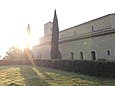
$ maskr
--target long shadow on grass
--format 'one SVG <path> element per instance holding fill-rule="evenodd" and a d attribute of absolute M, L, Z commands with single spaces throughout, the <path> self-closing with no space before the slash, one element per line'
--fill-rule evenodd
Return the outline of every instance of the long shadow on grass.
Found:
<path fill-rule="evenodd" d="M 37 74 L 38 76 L 44 80 L 44 82 L 46 82 L 52 86 L 80 86 L 78 85 L 87 86 L 105 86 L 103 85 L 108 86 L 115 86 L 115 79 L 111 79 L 107 78 L 96 77 L 84 75 L 79 74 L 75 73 L 71 73 L 63 71 L 55 70 L 48 68 L 35 67 L 37 68 L 33 69 Z"/>
<path fill-rule="evenodd" d="M 32 67 L 28 66 L 22 66 L 24 67 L 20 67 L 21 71 L 22 74 L 25 79 L 26 85 L 29 86 L 49 86 L 51 85 L 47 84 L 48 83 L 44 81 L 44 79 L 39 76 L 38 76 L 36 72 L 32 70 Z"/>
<path fill-rule="evenodd" d="M 88 85 L 93 86 L 98 86 L 99 85 L 96 81 L 94 82 L 90 80 L 86 79 L 84 79 L 80 76 L 78 75 L 77 77 L 70 73 L 66 72 L 64 72 L 56 70 L 54 71 L 53 69 L 45 68 L 43 68 L 37 67 L 33 69 L 37 74 L 40 78 L 41 78 L 46 82 L 52 86 L 80 86 L 78 85 L 86 86 L 90 86 Z"/>
<path fill-rule="evenodd" d="M 26 86 L 78 86 L 82 85 L 83 86 L 105 86 L 103 85 L 108 86 L 115 86 L 115 79 L 110 80 L 112 79 L 109 79 L 101 78 L 101 81 L 99 77 L 95 77 L 83 75 L 75 73 L 71 73 L 63 71 L 60 71 L 48 68 L 39 67 L 35 67 L 33 68 L 29 66 L 22 66 L 20 67 L 22 76 L 25 78 Z M 102 82 L 104 83 L 101 83 Z"/>

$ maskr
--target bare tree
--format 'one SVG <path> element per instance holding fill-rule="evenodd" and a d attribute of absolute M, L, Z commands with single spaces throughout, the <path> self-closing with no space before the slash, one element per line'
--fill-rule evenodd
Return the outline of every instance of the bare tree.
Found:
<path fill-rule="evenodd" d="M 15 46 L 13 46 L 10 48 L 9 49 L 6 53 L 7 55 L 6 56 L 7 58 L 5 59 L 14 60 L 20 60 L 21 58 L 21 50 Z"/>

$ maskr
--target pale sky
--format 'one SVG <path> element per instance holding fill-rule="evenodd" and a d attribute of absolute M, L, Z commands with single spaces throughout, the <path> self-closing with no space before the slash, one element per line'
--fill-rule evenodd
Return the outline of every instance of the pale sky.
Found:
<path fill-rule="evenodd" d="M 58 21 L 60 30 L 66 29 L 75 25 L 77 25 L 88 21 L 94 19 L 111 13 L 115 13 L 115 0 L 0 0 L 0 41 L 1 39 L 0 46 L 0 54 L 6 50 L 6 48 L 7 48 L 14 44 L 20 45 L 21 43 L 22 38 L 24 34 L 24 32 L 27 28 L 27 24 L 29 23 L 30 24 L 31 36 L 31 41 L 32 45 L 38 44 L 39 38 L 43 36 L 44 28 L 44 24 L 48 22 L 53 20 L 53 15 L 55 8 L 57 11 Z"/>

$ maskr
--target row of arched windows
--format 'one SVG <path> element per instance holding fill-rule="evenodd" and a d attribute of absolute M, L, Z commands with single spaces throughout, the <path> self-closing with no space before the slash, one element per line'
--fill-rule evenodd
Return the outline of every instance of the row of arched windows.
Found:
<path fill-rule="evenodd" d="M 96 60 L 96 55 L 95 51 L 92 51 L 91 54 L 91 58 L 94 60 Z M 84 56 L 82 50 L 79 54 L 80 59 L 81 59 L 82 61 Z M 74 59 L 74 55 L 72 51 L 71 54 L 71 59 Z"/>
<path fill-rule="evenodd" d="M 96 52 L 95 51 L 91 51 L 91 58 L 92 60 L 96 60 Z M 79 53 L 79 57 L 82 61 L 84 57 L 84 56 L 83 52 L 82 51 Z M 110 50 L 106 50 L 106 53 L 109 57 L 111 55 L 111 51 Z M 74 54 L 75 53 L 71 52 L 71 59 L 74 59 Z"/>

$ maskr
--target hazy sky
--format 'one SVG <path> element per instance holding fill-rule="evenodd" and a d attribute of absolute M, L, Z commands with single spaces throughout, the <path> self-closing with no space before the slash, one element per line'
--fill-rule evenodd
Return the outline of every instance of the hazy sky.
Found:
<path fill-rule="evenodd" d="M 31 34 L 31 41 L 32 45 L 37 44 L 40 36 L 41 38 L 43 35 L 44 26 L 43 25 L 48 22 L 53 20 L 53 14 L 55 9 L 57 10 L 57 14 L 59 23 L 59 27 L 61 31 L 62 30 L 87 21 L 103 16 L 111 13 L 115 13 L 115 0 L 0 0 L 0 41 L 1 39 L 0 46 L 0 52 L 6 51 L 5 50 L 5 49 L 13 44 L 15 44 L 20 45 L 22 37 L 24 36 L 24 32 L 27 28 L 27 24 L 29 23 L 30 24 Z"/>

